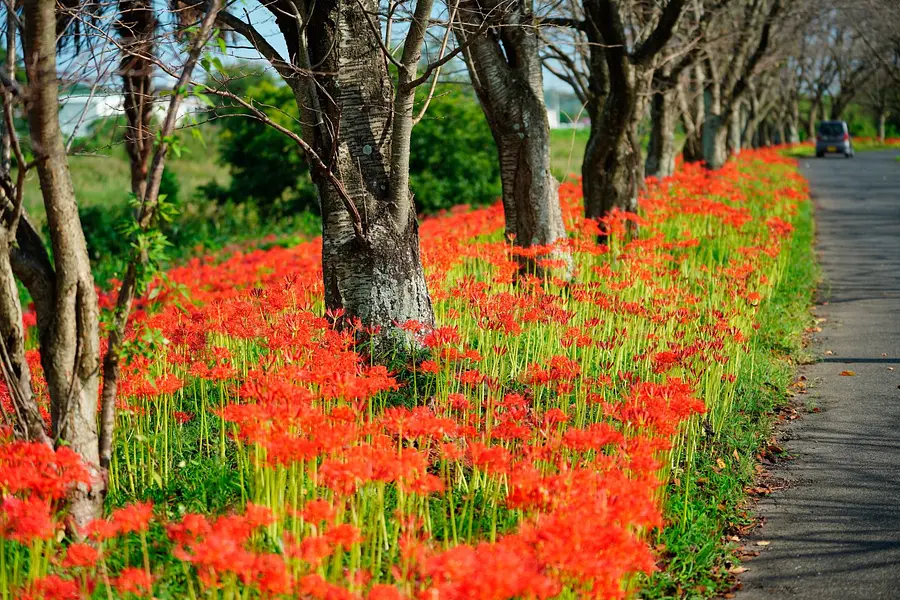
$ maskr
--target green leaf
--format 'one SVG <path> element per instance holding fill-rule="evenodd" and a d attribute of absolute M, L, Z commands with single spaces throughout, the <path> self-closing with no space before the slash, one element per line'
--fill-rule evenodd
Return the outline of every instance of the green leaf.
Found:
<path fill-rule="evenodd" d="M 195 91 L 195 97 L 199 98 L 203 103 L 210 107 L 215 108 L 216 104 L 205 94 L 197 93 Z"/>

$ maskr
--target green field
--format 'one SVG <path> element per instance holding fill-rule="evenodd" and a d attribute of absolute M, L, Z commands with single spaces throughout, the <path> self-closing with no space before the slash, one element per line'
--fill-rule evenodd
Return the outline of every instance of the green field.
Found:
<path fill-rule="evenodd" d="M 113 207 L 126 203 L 130 193 L 130 176 L 126 153 L 122 146 L 115 146 L 103 152 L 76 154 L 70 157 L 69 165 L 79 204 L 83 207 L 104 206 Z M 221 185 L 227 185 L 230 175 L 227 167 L 218 162 L 217 142 L 214 136 L 208 136 L 205 147 L 189 136 L 185 136 L 186 152 L 180 157 L 171 157 L 167 167 L 175 174 L 180 187 L 179 197 L 188 209 L 202 200 L 198 195 L 198 188 L 214 180 Z M 589 130 L 551 130 L 551 164 L 554 175 L 561 180 L 568 174 L 579 175 Z M 39 226 L 45 221 L 37 173 L 31 173 L 28 177 L 25 190 L 25 203 L 27 212 Z"/>
<path fill-rule="evenodd" d="M 560 180 L 564 180 L 569 176 L 579 176 L 581 171 L 581 165 L 589 135 L 589 129 L 573 129 L 569 130 L 551 130 L 551 168 L 555 176 Z"/>
<path fill-rule="evenodd" d="M 127 203 L 130 193 L 130 175 L 128 161 L 124 146 L 118 145 L 101 151 L 78 153 L 69 158 L 69 167 L 80 207 L 106 206 L 117 207 Z M 195 199 L 198 188 L 212 181 L 227 185 L 229 178 L 228 170 L 217 161 L 216 138 L 205 140 L 206 146 L 190 136 L 184 135 L 185 150 L 180 158 L 171 156 L 166 167 L 173 172 L 178 182 L 180 200 L 188 204 Z M 34 222 L 41 228 L 45 219 L 37 172 L 32 172 L 27 177 L 24 198 L 25 207 Z"/>

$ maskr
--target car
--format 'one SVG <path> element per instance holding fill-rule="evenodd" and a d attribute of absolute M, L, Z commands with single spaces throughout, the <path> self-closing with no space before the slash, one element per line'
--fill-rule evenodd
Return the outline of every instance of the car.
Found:
<path fill-rule="evenodd" d="M 833 120 L 819 122 L 817 129 L 816 144 L 816 156 L 820 158 L 823 157 L 828 153 L 838 153 L 850 158 L 854 156 L 854 150 L 846 121 Z"/>

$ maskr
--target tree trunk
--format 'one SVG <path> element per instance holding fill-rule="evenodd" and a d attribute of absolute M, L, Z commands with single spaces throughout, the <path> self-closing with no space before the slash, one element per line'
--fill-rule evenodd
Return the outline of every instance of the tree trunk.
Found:
<path fill-rule="evenodd" d="M 840 120 L 844 110 L 849 102 L 850 96 L 846 94 L 840 93 L 835 97 L 832 97 L 830 112 L 830 120 Z"/>
<path fill-rule="evenodd" d="M 771 123 L 767 120 L 763 120 L 760 125 L 760 139 L 761 146 L 767 148 L 772 145 L 772 128 Z"/>
<path fill-rule="evenodd" d="M 105 484 L 100 467 L 96 416 L 98 396 L 99 350 L 99 312 L 97 298 L 58 119 L 59 100 L 57 83 L 55 2 L 51 0 L 26 0 L 24 4 L 25 27 L 24 58 L 29 84 L 27 109 L 29 125 L 54 258 L 55 284 L 54 315 L 42 317 L 50 326 L 41 336 L 41 357 L 51 399 L 52 436 L 60 443 L 65 443 L 81 456 L 91 474 L 91 486 L 80 485 L 73 494 L 70 512 L 77 526 L 82 526 L 100 515 Z"/>
<path fill-rule="evenodd" d="M 501 176 L 506 238 L 519 246 L 550 245 L 566 237 L 558 195 L 558 184 L 550 170 L 550 143 L 549 124 L 543 90 L 542 67 L 538 52 L 539 42 L 536 29 L 530 26 L 533 20 L 530 3 L 525 3 L 521 9 L 511 11 L 503 17 L 503 22 L 494 33 L 484 34 L 473 40 L 468 40 L 462 28 L 455 30 L 460 44 L 471 42 L 465 54 L 469 74 L 497 146 Z M 486 2 L 470 2 L 459 7 L 470 28 L 480 28 L 485 20 L 498 10 L 497 5 Z"/>
<path fill-rule="evenodd" d="M 2 368 L 15 413 L 15 434 L 20 438 L 44 443 L 50 445 L 52 442 L 45 429 L 44 422 L 34 397 L 29 366 L 25 358 L 24 338 L 21 303 L 18 289 L 10 262 L 10 246 L 13 242 L 9 230 L 10 223 L 5 219 L 0 230 L 0 335 L 2 335 Z"/>
<path fill-rule="evenodd" d="M 149 161 L 153 148 L 151 125 L 153 102 L 152 77 L 156 23 L 155 13 L 149 0 L 121 0 L 119 4 L 119 17 L 115 25 L 120 40 L 122 56 L 120 67 L 124 98 L 124 111 L 127 123 L 124 139 L 130 162 L 131 188 L 136 197 L 142 199 L 145 195 Z"/>
<path fill-rule="evenodd" d="M 651 99 L 651 127 L 645 171 L 647 176 L 662 178 L 670 176 L 674 173 L 676 152 L 675 147 L 675 126 L 677 118 L 677 109 L 675 103 L 675 91 L 671 89 L 662 89 L 655 92 Z"/>
<path fill-rule="evenodd" d="M 621 132 L 615 144 L 610 147 L 607 142 L 611 136 L 609 131 L 593 124 L 596 120 L 592 120 L 591 130 L 585 153 L 582 170 L 585 205 L 585 217 L 590 218 L 599 218 L 605 216 L 614 208 L 629 211 L 636 211 L 639 186 L 637 174 L 640 162 L 640 154 L 632 146 L 630 132 Z"/>
<path fill-rule="evenodd" d="M 602 218 L 615 208 L 627 211 L 636 211 L 638 190 L 642 184 L 642 160 L 640 146 L 636 144 L 636 128 L 639 120 L 638 91 L 644 79 L 647 83 L 644 89 L 649 90 L 650 76 L 631 63 L 621 27 L 621 22 L 617 21 L 608 2 L 593 1 L 584 3 L 589 49 L 590 86 L 593 100 L 587 105 L 592 125 L 582 165 L 583 190 L 586 218 Z"/>
<path fill-rule="evenodd" d="M 730 119 L 730 115 L 721 115 L 721 98 L 718 83 L 714 81 L 704 93 L 704 105 L 707 116 L 704 122 L 702 140 L 704 161 L 707 167 L 714 170 L 724 165 L 728 158 L 727 143 L 729 130 L 726 118 Z"/>
<path fill-rule="evenodd" d="M 816 131 L 817 117 L 817 107 L 814 105 L 810 107 L 810 109 L 806 121 L 807 137 L 807 141 L 814 141 L 817 135 Z"/>
<path fill-rule="evenodd" d="M 41 442 L 50 445 L 51 440 L 46 431 L 45 426 L 34 396 L 29 367 L 25 358 L 24 337 L 21 302 L 10 259 L 11 252 L 20 250 L 11 228 L 16 227 L 14 206 L 17 192 L 11 176 L 12 132 L 6 128 L 5 107 L 12 107 L 13 97 L 9 91 L 3 90 L 2 97 L 4 108 L 0 121 L 0 197 L 3 201 L 3 217 L 0 223 L 0 337 L 0 363 L 14 412 L 14 432 L 18 438 Z M 7 54 L 3 71 L 10 80 L 15 80 L 16 62 L 16 21 L 14 12 L 7 11 Z"/>
<path fill-rule="evenodd" d="M 796 90 L 792 97 L 789 116 L 789 120 L 787 126 L 787 143 L 792 144 L 796 144 L 800 143 L 800 134 L 799 130 L 800 120 L 800 115 L 799 100 Z"/>
<path fill-rule="evenodd" d="M 886 136 L 886 121 L 887 115 L 885 110 L 882 107 L 878 112 L 878 138 L 881 143 L 884 143 Z"/>
<path fill-rule="evenodd" d="M 391 188 L 393 87 L 381 49 L 380 32 L 374 31 L 366 16 L 377 11 L 375 0 L 352 2 L 328 0 L 315 4 L 306 27 L 306 39 L 297 35 L 297 22 L 293 15 L 276 13 L 276 18 L 296 67 L 306 70 L 316 64 L 315 81 L 289 82 L 294 90 L 304 123 L 304 137 L 341 180 L 343 189 L 338 190 L 327 175 L 315 169 L 311 171 L 319 194 L 323 224 L 322 251 L 325 304 L 331 315 L 342 315 L 344 320 L 358 318 L 363 325 L 380 331 L 373 337 L 379 346 L 409 341 L 398 326 L 412 320 L 431 326 L 435 321 L 420 258 L 418 224 L 411 195 L 406 189 L 396 193 Z M 337 126 L 337 137 L 331 136 Z"/>
<path fill-rule="evenodd" d="M 693 102 L 688 102 L 684 94 L 680 94 L 679 98 L 682 103 L 683 122 L 685 123 L 686 137 L 683 149 L 683 158 L 687 163 L 699 162 L 703 161 L 702 127 L 706 117 L 704 100 L 705 74 L 702 65 L 698 64 L 693 68 L 688 93 L 693 94 Z"/>
<path fill-rule="evenodd" d="M 742 105 L 739 105 L 732 113 L 729 124 L 728 152 L 733 155 L 740 154 L 742 147 L 742 130 L 741 126 L 742 114 Z"/>

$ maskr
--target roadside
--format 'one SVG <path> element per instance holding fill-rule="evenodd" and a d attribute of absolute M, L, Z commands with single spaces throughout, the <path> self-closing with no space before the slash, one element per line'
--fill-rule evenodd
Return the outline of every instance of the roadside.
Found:
<path fill-rule="evenodd" d="M 794 458 L 772 469 L 771 478 L 790 484 L 759 503 L 757 511 L 763 523 L 745 542 L 747 548 L 761 554 L 743 565 L 741 600 L 761 598 L 856 599 L 897 598 L 900 578 L 900 508 L 897 503 L 900 496 L 900 298 L 900 172 L 893 151 L 859 154 L 854 162 L 841 159 L 810 159 L 800 161 L 801 172 L 809 178 L 817 210 L 818 241 L 817 248 L 826 281 L 822 303 L 814 309 L 820 331 L 814 335 L 814 351 L 822 360 L 802 369 L 810 391 L 802 396 L 808 413 L 786 427 L 784 450 Z"/>
<path fill-rule="evenodd" d="M 804 359 L 803 332 L 813 324 L 809 311 L 818 275 L 813 249 L 814 230 L 810 202 L 804 202 L 794 222 L 795 232 L 785 263 L 786 271 L 773 295 L 762 305 L 757 317 L 759 328 L 749 350 L 753 367 L 742 376 L 734 409 L 719 438 L 708 437 L 698 449 L 691 464 L 684 466 L 680 481 L 669 485 L 667 511 L 669 523 L 656 540 L 661 569 L 642 586 L 640 598 L 689 598 L 708 597 L 731 592 L 736 586 L 738 544 L 734 535 L 752 526 L 752 517 L 747 514 L 747 497 L 767 492 L 756 485 L 760 458 L 766 457 L 769 437 L 794 378 L 797 362 Z"/>

